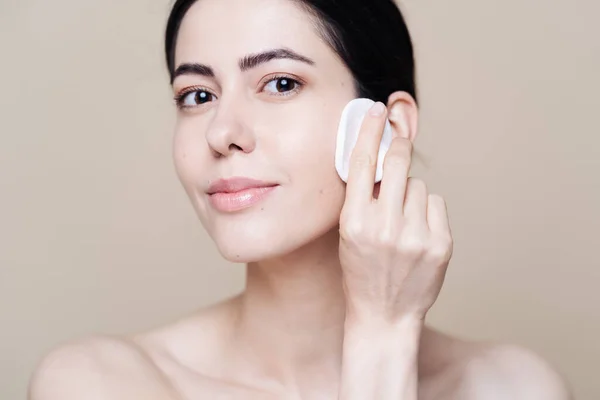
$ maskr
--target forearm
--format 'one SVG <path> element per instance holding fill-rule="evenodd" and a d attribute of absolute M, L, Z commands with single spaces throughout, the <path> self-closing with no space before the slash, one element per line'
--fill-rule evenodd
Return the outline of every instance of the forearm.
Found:
<path fill-rule="evenodd" d="M 418 366 L 417 362 L 420 336 L 422 328 L 422 321 L 415 319 L 407 319 L 402 322 L 394 325 L 381 323 L 351 322 L 346 322 L 343 350 L 341 381 L 339 395 L 339 400 L 365 400 L 369 399 L 388 400 L 417 400 Z"/>

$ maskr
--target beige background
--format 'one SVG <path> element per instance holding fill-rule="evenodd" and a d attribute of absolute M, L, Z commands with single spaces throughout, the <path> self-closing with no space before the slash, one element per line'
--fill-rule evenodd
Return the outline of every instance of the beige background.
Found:
<path fill-rule="evenodd" d="M 91 332 L 117 333 L 140 329 L 166 321 L 242 289 L 244 267 L 222 262 L 192 211 L 171 165 L 170 144 L 174 112 L 163 62 L 162 37 L 169 0 L 87 1 L 63 0 L 0 0 L 0 395 L 1 399 L 24 399 L 27 379 L 39 357 L 58 343 Z M 600 279 L 600 126 L 599 119 L 600 67 L 600 2 L 593 0 L 462 0 L 446 1 L 404 0 L 404 7 L 416 43 L 422 104 L 422 129 L 416 147 L 430 160 L 429 169 L 417 164 L 414 172 L 447 199 L 455 237 L 455 253 L 445 288 L 429 319 L 434 326 L 469 338 L 501 340 L 527 345 L 545 356 L 567 375 L 579 399 L 599 399 Z"/>

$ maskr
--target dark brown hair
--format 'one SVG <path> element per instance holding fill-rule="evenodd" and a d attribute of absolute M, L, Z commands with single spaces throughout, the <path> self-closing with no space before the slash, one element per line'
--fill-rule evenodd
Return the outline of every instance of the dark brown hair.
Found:
<path fill-rule="evenodd" d="M 365 97 L 386 104 L 390 94 L 396 91 L 406 91 L 417 101 L 413 47 L 410 35 L 401 12 L 396 4 L 391 0 L 291 0 L 312 17 L 316 30 L 321 37 L 341 59 L 353 74 L 358 97 Z M 171 80 L 173 82 L 175 53 L 178 33 L 181 23 L 188 10 L 197 0 L 176 0 L 168 19 L 165 38 L 165 52 L 167 65 Z"/>

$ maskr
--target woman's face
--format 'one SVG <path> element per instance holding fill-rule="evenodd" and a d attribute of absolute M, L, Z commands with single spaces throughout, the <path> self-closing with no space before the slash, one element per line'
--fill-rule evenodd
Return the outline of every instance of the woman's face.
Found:
<path fill-rule="evenodd" d="M 182 22 L 176 46 L 175 69 L 184 64 L 201 64 L 211 68 L 214 76 L 192 66 L 174 79 L 173 88 L 175 95 L 182 94 L 175 132 L 173 154 L 177 173 L 201 221 L 225 258 L 235 262 L 257 261 L 289 253 L 318 238 L 337 226 L 345 194 L 345 186 L 336 173 L 334 159 L 337 129 L 343 107 L 356 96 L 351 73 L 333 51 L 318 35 L 310 18 L 290 0 L 199 0 L 189 10 Z M 231 210 L 237 203 L 229 203 L 222 194 L 220 200 L 208 194 L 210 185 L 221 179 L 227 179 L 245 177 L 277 184 L 260 201 L 240 210 Z M 246 62 L 241 70 L 239 61 L 245 57 L 276 49 L 286 49 L 306 59 L 275 58 L 258 64 Z"/>

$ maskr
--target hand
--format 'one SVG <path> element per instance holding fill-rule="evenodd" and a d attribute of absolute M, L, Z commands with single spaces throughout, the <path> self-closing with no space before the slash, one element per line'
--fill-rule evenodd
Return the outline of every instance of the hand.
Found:
<path fill-rule="evenodd" d="M 412 157 L 412 142 L 400 135 L 394 138 L 384 160 L 384 170 L 378 193 L 374 186 L 377 155 L 387 113 L 385 109 L 380 116 L 366 114 L 357 143 L 352 155 L 345 201 L 340 218 L 340 236 L 339 255 L 344 277 L 344 287 L 347 305 L 347 318 L 396 324 L 407 319 L 422 321 L 430 308 L 438 297 L 453 250 L 453 241 L 449 225 L 445 201 L 440 195 L 428 194 L 426 184 L 421 180 L 408 176 Z"/>

